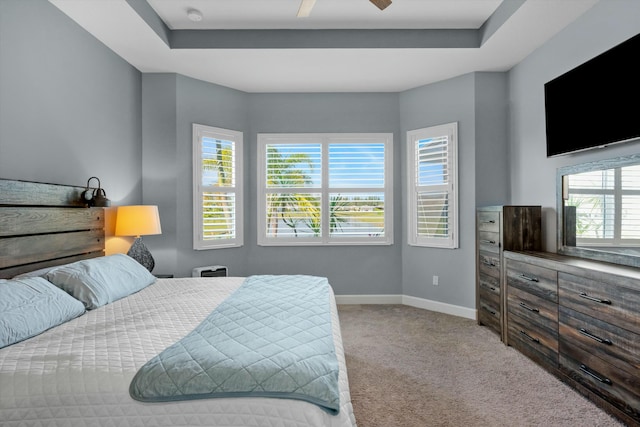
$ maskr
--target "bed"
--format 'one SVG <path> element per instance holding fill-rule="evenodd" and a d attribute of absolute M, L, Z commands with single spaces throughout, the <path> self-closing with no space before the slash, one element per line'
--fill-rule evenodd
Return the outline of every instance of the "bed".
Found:
<path fill-rule="evenodd" d="M 331 345 L 335 352 L 338 402 L 333 411 L 311 400 L 274 394 L 211 396 L 174 398 L 151 402 L 133 398 L 130 388 L 144 366 L 191 335 L 193 331 L 237 298 L 256 276 L 251 278 L 236 277 L 153 279 L 139 289 L 129 289 L 94 304 L 77 295 L 83 306 L 70 315 L 71 319 L 0 348 L 0 419 L 3 426 L 49 425 L 54 426 L 94 425 L 103 426 L 151 425 L 156 426 L 305 426 L 344 427 L 356 425 L 350 398 L 345 361 L 335 300 L 330 287 L 326 315 L 330 320 Z M 84 188 L 0 179 L 0 280 L 6 291 L 7 285 L 48 286 L 55 282 L 67 299 L 76 292 L 58 282 L 61 274 L 71 268 L 107 262 L 130 262 L 111 256 L 104 256 L 104 209 L 84 207 L 79 197 Z M 294 280 L 294 276 L 264 276 L 271 280 Z M 94 270 L 89 269 L 81 273 L 91 275 Z M 130 279 L 136 283 L 140 277 Z"/>

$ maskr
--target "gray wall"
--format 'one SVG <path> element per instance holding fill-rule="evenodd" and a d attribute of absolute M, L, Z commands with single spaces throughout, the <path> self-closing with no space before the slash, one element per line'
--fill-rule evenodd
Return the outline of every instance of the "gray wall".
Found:
<path fill-rule="evenodd" d="M 235 130 L 243 132 L 245 159 L 245 166 L 247 161 L 246 155 L 251 142 L 248 138 L 248 115 L 247 94 L 228 88 L 203 82 L 178 75 L 177 139 L 178 191 L 175 200 L 177 201 L 178 239 L 174 244 L 178 251 L 178 266 L 175 272 L 182 275 L 190 275 L 192 267 L 221 264 L 229 267 L 231 275 L 247 275 L 247 247 L 201 251 L 193 251 L 192 186 L 192 123 L 196 123 Z M 245 211 L 251 209 L 252 204 L 247 199 L 245 190 Z M 245 217 L 245 230 L 248 225 Z M 246 180 L 244 185 L 252 183 Z M 245 236 L 246 243 L 250 236 Z"/>
<path fill-rule="evenodd" d="M 81 28 L 46 0 L 0 0 L 0 177 L 74 185 L 85 185 L 90 176 L 97 176 L 114 204 L 125 204 L 139 201 L 142 193 L 140 175 L 142 157 L 141 144 L 141 74 Z"/>
<path fill-rule="evenodd" d="M 400 94 L 249 94 L 173 74 L 146 74 L 142 76 L 45 1 L 2 2 L 2 88 L 22 87 L 22 108 L 8 110 L 3 96 L 2 120 L 13 125 L 2 127 L 2 175 L 13 178 L 83 184 L 85 176 L 99 175 L 115 204 L 136 203 L 159 204 L 164 234 L 144 238 L 156 257 L 156 272 L 188 276 L 193 266 L 227 264 L 232 274 L 281 273 L 323 274 L 329 277 L 338 294 L 405 294 L 473 308 L 473 212 L 476 190 L 475 165 L 476 125 L 475 110 L 480 103 L 489 107 L 502 96 L 503 90 L 482 92 L 478 79 L 489 83 L 497 78 L 490 73 L 470 75 Z M 259 247 L 256 243 L 256 141 L 258 132 L 390 132 L 394 134 L 394 244 L 390 246 L 316 247 Z M 404 131 L 451 121 L 460 121 L 460 170 L 461 248 L 455 251 L 406 247 L 403 201 L 406 185 Z M 245 139 L 245 182 L 250 190 L 245 193 L 245 247 L 204 251 L 192 251 L 192 217 L 191 126 L 193 122 L 243 131 Z M 17 151 L 30 152 L 23 144 L 3 143 L 26 138 L 31 145 L 49 152 L 35 163 L 23 160 Z M 37 116 L 45 126 L 32 126 L 37 138 L 26 137 L 14 123 L 26 122 Z M 423 278 L 436 274 L 442 278 L 440 288 L 427 287 Z M 73 157 L 87 151 L 97 159 L 90 167 Z M 32 29 L 14 24 L 24 14 L 35 17 Z M 48 74 L 37 71 L 38 58 L 46 57 Z M 36 98 L 40 107 L 32 118 L 27 107 Z M 60 130 L 59 138 L 51 141 L 48 129 Z M 490 140 L 496 142 L 496 126 L 489 127 Z M 43 36 L 54 33 L 66 34 L 64 38 Z M 50 157 L 62 167 L 50 167 Z M 8 39 L 26 42 L 7 44 Z"/>
<path fill-rule="evenodd" d="M 178 179 L 177 156 L 177 115 L 176 111 L 177 93 L 177 74 L 143 74 L 142 83 L 142 145 L 143 157 L 141 175 L 143 194 L 141 203 L 158 205 L 159 213 L 161 219 L 162 235 L 144 237 L 147 246 L 152 250 L 156 263 L 155 274 L 169 274 L 177 269 L 177 251 L 175 244 L 177 237 L 177 207 L 176 203 Z"/>
<path fill-rule="evenodd" d="M 398 100 L 398 94 L 250 94 L 172 74 L 144 74 L 143 79 L 143 181 L 144 203 L 159 204 L 164 234 L 145 238 L 156 259 L 157 273 L 173 273 L 179 276 L 189 275 L 193 267 L 219 264 L 228 266 L 232 275 L 267 274 L 312 274 L 328 276 L 337 294 L 400 294 L 402 290 L 400 256 L 402 238 L 399 234 L 402 216 L 400 176 L 401 172 Z M 257 245 L 256 170 L 257 132 L 385 132 L 394 134 L 395 142 L 394 165 L 395 214 L 396 244 L 391 246 L 319 247 L 261 247 Z M 196 123 L 242 131 L 244 139 L 245 169 L 245 245 L 239 248 L 193 251 L 192 246 L 192 123 Z"/>
<path fill-rule="evenodd" d="M 241 248 L 199 251 L 193 251 L 192 176 L 192 123 L 196 123 L 236 130 L 245 132 L 245 144 L 249 143 L 246 133 L 248 127 L 247 100 L 248 95 L 239 91 L 174 74 L 143 74 L 143 153 L 144 165 L 142 177 L 143 185 L 143 203 L 159 205 L 163 235 L 146 237 L 145 241 L 154 255 L 157 267 L 153 272 L 189 276 L 193 267 L 219 264 L 228 266 L 232 274 L 239 275 L 246 274 L 246 248 Z"/>
<path fill-rule="evenodd" d="M 298 273 L 324 275 L 328 277 L 337 294 L 402 294 L 401 249 L 402 244 L 401 225 L 403 214 L 401 200 L 401 177 L 402 164 L 400 153 L 401 140 L 398 127 L 399 119 L 398 94 L 328 94 L 252 94 L 250 100 L 250 129 L 246 146 L 249 158 L 246 177 L 250 185 L 247 203 L 247 235 L 245 241 L 249 249 L 248 258 L 250 273 Z M 257 133 L 272 132 L 369 132 L 394 133 L 394 244 L 390 246 L 306 247 L 257 247 L 256 242 L 256 232 L 257 210 L 255 206 L 257 177 L 255 173 L 257 165 L 256 156 Z"/>
<path fill-rule="evenodd" d="M 546 158 L 543 84 L 640 32 L 640 0 L 608 0 L 600 2 L 569 26 L 511 70 L 509 74 L 510 106 L 510 155 L 511 201 L 515 204 L 534 204 L 543 206 L 543 243 L 545 250 L 556 251 L 556 171 L 559 167 L 638 153 L 640 149 L 640 142 L 635 142 L 553 158 Z M 632 109 L 638 100 L 630 99 Z M 630 61 L 629 66 L 638 67 Z"/>
<path fill-rule="evenodd" d="M 187 276 L 194 265 L 227 264 L 233 274 L 276 273 L 327 274 L 339 294 L 403 294 L 466 307 L 474 307 L 474 207 L 500 203 L 541 204 L 544 208 L 545 248 L 555 250 L 555 175 L 557 167 L 638 152 L 639 142 L 547 160 L 545 153 L 543 83 L 639 32 L 640 1 L 632 0 L 603 0 L 508 73 L 474 73 L 401 93 L 333 94 L 250 94 L 172 74 L 140 74 L 45 0 L 0 0 L 0 177 L 83 185 L 90 176 L 98 175 L 114 204 L 153 203 L 160 205 L 164 234 L 145 238 L 157 259 L 157 272 Z M 256 135 L 260 132 L 390 132 L 394 133 L 395 244 L 381 247 L 321 247 L 297 248 L 261 247 L 256 246 Z M 403 200 L 406 196 L 405 156 L 405 131 L 453 121 L 459 121 L 460 248 L 455 250 L 407 247 Z M 245 196 L 245 247 L 235 249 L 192 251 L 191 126 L 193 122 L 244 131 L 247 192 Z M 431 285 L 431 276 L 440 276 L 440 286 Z"/>
<path fill-rule="evenodd" d="M 482 206 L 501 205 L 509 203 L 510 181 L 507 176 L 509 147 L 508 140 L 508 120 L 509 116 L 508 101 L 508 73 L 475 73 L 475 102 L 474 109 L 476 118 L 475 187 L 476 206 Z"/>
<path fill-rule="evenodd" d="M 403 294 L 469 308 L 475 307 L 475 206 L 506 203 L 507 199 L 506 158 L 507 113 L 506 102 L 507 89 L 505 73 L 475 73 L 404 92 L 400 97 L 400 119 L 403 144 L 401 156 L 406 159 L 406 131 L 451 122 L 458 122 L 458 161 L 459 249 L 442 249 L 407 246 L 406 221 L 402 228 L 402 252 Z M 403 173 L 403 199 L 406 199 L 406 173 Z M 434 287 L 432 279 L 434 275 L 439 277 L 439 285 Z"/>

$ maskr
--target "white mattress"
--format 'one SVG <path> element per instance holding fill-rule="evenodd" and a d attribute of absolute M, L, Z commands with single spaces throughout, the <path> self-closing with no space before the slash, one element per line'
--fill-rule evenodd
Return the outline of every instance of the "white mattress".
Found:
<path fill-rule="evenodd" d="M 148 360 L 192 330 L 228 295 L 240 285 L 244 278 L 202 278 L 162 279 L 138 293 L 95 310 L 35 337 L 0 350 L 0 426 L 201 426 L 312 427 L 317 426 L 344 427 L 356 425 L 351 403 L 343 349 L 336 306 L 332 308 L 336 352 L 340 366 L 341 409 L 337 416 L 330 415 L 315 405 L 303 401 L 265 398 L 219 398 L 165 403 L 144 403 L 135 401 L 129 396 L 128 387 L 137 370 Z"/>

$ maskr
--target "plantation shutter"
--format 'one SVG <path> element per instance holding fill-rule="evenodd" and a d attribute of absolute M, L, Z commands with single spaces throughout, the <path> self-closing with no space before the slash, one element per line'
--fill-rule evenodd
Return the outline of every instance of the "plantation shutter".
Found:
<path fill-rule="evenodd" d="M 258 202 L 260 207 L 258 245 L 348 245 L 392 244 L 391 202 L 392 198 L 392 134 L 258 134 L 260 163 L 259 175 L 261 191 Z"/>
<path fill-rule="evenodd" d="M 569 205 L 576 207 L 576 216 L 579 226 L 576 237 L 582 239 L 614 239 L 615 213 L 615 178 L 613 169 L 608 170 L 594 171 L 572 175 L 569 182 Z"/>
<path fill-rule="evenodd" d="M 575 208 L 576 236 L 580 245 L 627 244 L 637 244 L 640 240 L 640 217 L 637 213 L 640 209 L 640 165 L 630 166 L 572 174 L 568 178 L 568 198 L 567 205 Z"/>
<path fill-rule="evenodd" d="M 385 143 L 333 143 L 329 145 L 329 187 L 334 189 L 339 188 L 384 188 L 385 182 Z"/>
<path fill-rule="evenodd" d="M 193 129 L 194 169 L 194 249 L 208 249 L 222 247 L 240 246 L 242 242 L 242 227 L 241 193 L 242 189 L 239 184 L 241 179 L 239 162 L 242 144 L 242 133 L 233 131 L 194 124 Z"/>
<path fill-rule="evenodd" d="M 202 137 L 202 162 L 203 214 L 202 235 L 204 241 L 227 239 L 234 239 L 236 235 L 236 228 L 235 215 L 236 209 L 235 192 L 235 163 L 233 154 L 235 149 L 235 142 L 207 137 Z"/>
<path fill-rule="evenodd" d="M 266 205 L 265 216 L 266 236 L 275 239 L 298 238 L 311 238 L 320 235 L 320 219 L 321 195 L 319 191 L 321 184 L 321 170 L 322 148 L 320 143 L 312 142 L 310 143 L 274 143 L 266 144 L 265 162 L 266 178 Z"/>
<path fill-rule="evenodd" d="M 621 168 L 622 201 L 621 202 L 621 239 L 626 240 L 640 240 L 640 166 L 635 165 Z"/>
<path fill-rule="evenodd" d="M 456 173 L 455 168 L 455 133 L 452 125 L 448 126 L 444 125 L 417 131 L 411 132 L 409 140 L 412 144 L 410 156 L 411 173 L 410 180 L 412 202 L 410 212 L 411 217 L 409 243 L 421 246 L 457 247 L 456 225 L 457 221 L 455 209 L 456 205 L 455 186 Z"/>
<path fill-rule="evenodd" d="M 329 143 L 329 231 L 331 236 L 337 238 L 360 237 L 364 238 L 384 236 L 385 230 L 385 143 Z"/>

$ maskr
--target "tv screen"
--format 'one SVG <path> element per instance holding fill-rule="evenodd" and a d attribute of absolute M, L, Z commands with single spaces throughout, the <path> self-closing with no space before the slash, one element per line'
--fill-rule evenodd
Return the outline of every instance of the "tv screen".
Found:
<path fill-rule="evenodd" d="M 550 157 L 626 141 L 640 137 L 640 72 L 634 63 L 640 55 L 640 33 L 632 38 L 622 43 L 568 72 L 546 83 L 544 87 L 547 149 L 547 156 Z"/>

